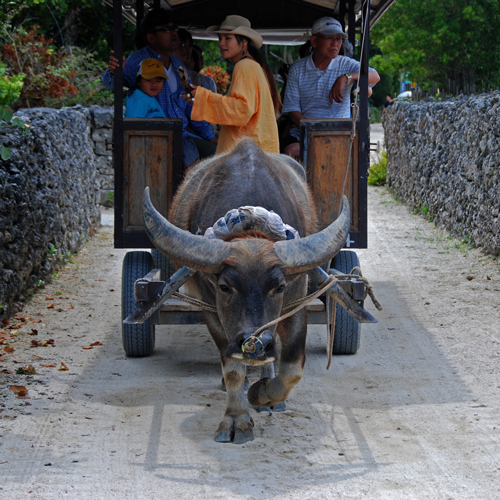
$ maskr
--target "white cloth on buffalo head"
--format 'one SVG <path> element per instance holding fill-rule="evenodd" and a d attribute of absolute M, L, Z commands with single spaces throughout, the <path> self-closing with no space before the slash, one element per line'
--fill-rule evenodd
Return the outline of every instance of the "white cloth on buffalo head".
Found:
<path fill-rule="evenodd" d="M 204 236 L 213 239 L 221 239 L 230 234 L 241 231 L 254 230 L 260 230 L 275 240 L 279 240 L 296 239 L 300 238 L 299 232 L 292 227 L 284 223 L 279 215 L 262 207 L 244 206 L 237 209 L 233 209 L 227 212 L 225 216 L 220 218 L 214 225 L 206 230 Z"/>

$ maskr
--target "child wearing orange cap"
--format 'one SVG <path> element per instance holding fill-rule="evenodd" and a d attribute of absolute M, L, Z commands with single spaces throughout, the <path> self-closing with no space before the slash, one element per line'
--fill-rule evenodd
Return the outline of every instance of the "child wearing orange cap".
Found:
<path fill-rule="evenodd" d="M 125 117 L 130 118 L 166 118 L 166 117 L 159 103 L 155 97 L 161 92 L 166 81 L 167 77 L 162 61 L 153 58 L 149 58 L 141 61 L 139 65 L 136 80 L 137 88 L 131 95 L 126 98 L 126 108 Z"/>

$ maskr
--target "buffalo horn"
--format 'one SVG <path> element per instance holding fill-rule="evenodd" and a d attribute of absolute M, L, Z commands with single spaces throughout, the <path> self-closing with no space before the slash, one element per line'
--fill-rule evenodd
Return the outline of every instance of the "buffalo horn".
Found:
<path fill-rule="evenodd" d="M 181 229 L 172 224 L 155 209 L 151 201 L 148 187 L 146 187 L 144 193 L 143 214 L 147 232 L 149 237 L 155 246 L 162 252 L 177 262 L 200 271 L 212 271 L 218 267 L 227 255 L 229 248 L 229 244 L 221 240 L 211 239 L 196 235 Z"/>
<path fill-rule="evenodd" d="M 347 197 L 343 196 L 343 206 L 342 211 L 338 218 L 331 224 L 323 230 L 304 238 L 277 242 L 275 246 L 276 253 L 283 263 L 286 269 L 286 274 L 293 274 L 307 271 L 328 261 L 339 252 L 344 245 L 348 235 L 350 223 L 350 210 Z"/>

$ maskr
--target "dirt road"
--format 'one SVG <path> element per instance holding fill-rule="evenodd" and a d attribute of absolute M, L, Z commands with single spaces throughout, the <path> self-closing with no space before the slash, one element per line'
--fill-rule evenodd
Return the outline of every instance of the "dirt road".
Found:
<path fill-rule="evenodd" d="M 321 326 L 309 327 L 305 376 L 287 401 L 288 411 L 269 415 L 254 413 L 256 440 L 243 445 L 217 444 L 212 439 L 225 407 L 225 395 L 221 391 L 218 355 L 204 327 L 158 327 L 157 348 L 152 358 L 126 359 L 121 346 L 120 319 L 121 262 L 125 251 L 113 249 L 111 228 L 105 227 L 65 269 L 26 306 L 14 331 L 13 338 L 1 345 L 15 348 L 14 352 L 1 354 L 0 371 L 0 499 L 15 499 L 246 499 L 500 499 L 500 418 L 499 337 L 500 283 L 499 264 L 453 240 L 391 198 L 382 188 L 369 188 L 369 249 L 359 252 L 364 274 L 373 284 L 384 310 L 378 313 L 371 304 L 366 305 L 379 320 L 378 324 L 363 326 L 361 346 L 356 355 L 336 357 L 326 372 L 326 334 Z M 31 376 L 8 373 L 32 364 L 37 373 Z M 28 395 L 16 398 L 11 385 L 26 386 Z M 30 347 L 32 340 L 42 343 L 53 338 L 53 344 Z M 59 371 L 62 362 L 69 369 Z"/>

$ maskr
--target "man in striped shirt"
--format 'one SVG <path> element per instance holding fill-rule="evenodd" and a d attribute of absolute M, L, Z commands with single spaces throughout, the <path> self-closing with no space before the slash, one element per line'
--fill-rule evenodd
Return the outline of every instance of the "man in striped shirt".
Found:
<path fill-rule="evenodd" d="M 185 169 L 195 164 L 201 159 L 215 154 L 217 139 L 209 124 L 204 121 L 197 121 L 191 120 L 192 105 L 183 100 L 179 95 L 184 91 L 177 71 L 182 62 L 172 54 L 178 47 L 177 27 L 173 21 L 171 13 L 163 9 L 157 9 L 149 12 L 144 18 L 141 24 L 141 29 L 147 45 L 129 56 L 126 60 L 123 71 L 123 84 L 129 87 L 129 96 L 135 90 L 138 66 L 143 59 L 152 58 L 161 60 L 168 76 L 161 92 L 156 97 L 166 117 L 173 118 L 181 118 L 183 122 L 183 164 Z M 114 88 L 114 71 L 119 65 L 118 60 L 110 54 L 109 68 L 103 75 L 102 80 L 105 87 L 111 90 Z"/>
<path fill-rule="evenodd" d="M 290 69 L 287 82 L 282 113 L 288 114 L 294 126 L 282 144 L 282 151 L 298 160 L 300 155 L 300 120 L 305 119 L 315 119 L 350 118 L 350 85 L 358 80 L 360 63 L 353 59 L 339 55 L 342 43 L 347 37 L 338 21 L 330 17 L 324 17 L 315 21 L 312 28 L 311 44 L 313 51 L 310 56 L 300 59 L 293 64 Z M 381 79 L 373 68 L 369 68 L 368 80 L 371 87 Z"/>

